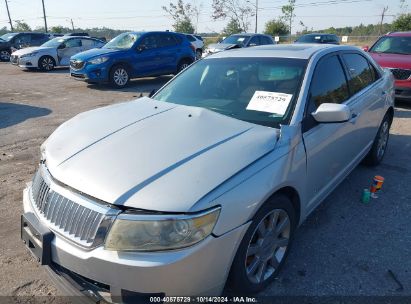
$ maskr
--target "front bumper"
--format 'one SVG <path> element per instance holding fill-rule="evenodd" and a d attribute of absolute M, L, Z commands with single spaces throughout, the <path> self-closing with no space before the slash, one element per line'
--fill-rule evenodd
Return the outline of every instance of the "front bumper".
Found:
<path fill-rule="evenodd" d="M 38 66 L 38 58 L 34 57 L 23 57 L 23 58 L 15 56 L 12 55 L 10 61 L 13 65 L 19 66 L 21 68 L 37 68 Z"/>
<path fill-rule="evenodd" d="M 85 67 L 80 70 L 76 70 L 72 68 L 70 68 L 70 75 L 73 79 L 87 82 L 88 83 L 104 83 L 108 82 L 109 69 L 104 65 L 92 65 L 94 66 L 85 65 Z"/>
<path fill-rule="evenodd" d="M 90 250 L 80 248 L 56 233 L 51 242 L 51 248 L 49 272 L 52 276 L 57 277 L 61 289 L 74 295 L 74 291 L 84 290 L 57 272 L 56 268 L 66 269 L 71 273 L 92 283 L 92 285 L 107 286 L 107 292 L 110 298 L 127 295 L 165 295 L 170 296 L 219 295 L 223 289 L 237 248 L 249 224 L 245 224 L 219 237 L 210 236 L 201 242 L 191 247 L 180 250 L 165 252 L 140 253 L 134 252 L 119 252 L 105 250 L 103 246 Z M 35 214 L 27 187 L 24 191 L 23 202 L 25 215 L 30 213 Z"/>

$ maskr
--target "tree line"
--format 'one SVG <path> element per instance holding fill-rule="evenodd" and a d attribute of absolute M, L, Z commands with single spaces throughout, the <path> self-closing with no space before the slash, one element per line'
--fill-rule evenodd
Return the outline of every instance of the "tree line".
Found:
<path fill-rule="evenodd" d="M 258 12 L 258 7 L 252 4 L 251 0 L 212 0 L 212 12 L 211 19 L 215 21 L 220 20 L 227 21 L 226 25 L 220 34 L 226 36 L 237 33 L 248 32 L 251 30 L 251 20 Z M 323 32 L 335 34 L 339 36 L 377 36 L 390 31 L 404 31 L 411 30 L 411 14 L 407 13 L 402 13 L 391 23 L 370 24 L 368 25 L 350 26 L 338 28 L 331 27 L 326 29 L 310 29 L 300 20 L 299 25 L 304 29 L 296 33 L 299 35 L 314 32 Z M 173 21 L 173 28 L 175 32 L 192 33 L 198 33 L 198 28 L 199 18 L 202 13 L 203 8 L 202 3 L 196 2 L 199 0 L 174 0 L 162 8 L 170 17 Z M 289 0 L 286 4 L 281 7 L 282 14 L 276 18 L 270 20 L 265 24 L 264 33 L 273 36 L 286 36 L 291 35 L 293 25 L 296 21 L 297 17 L 295 13 L 296 5 L 296 0 Z M 59 26 L 53 26 L 49 31 L 53 33 L 86 32 L 95 37 L 104 37 L 109 39 L 114 37 L 127 30 L 116 30 L 104 27 L 100 28 L 70 28 Z M 21 21 L 16 21 L 15 31 L 19 32 L 32 30 L 28 24 Z M 400 0 L 400 7 L 401 11 L 408 11 L 404 0 Z M 0 34 L 7 33 L 7 27 L 0 28 Z M 33 31 L 43 32 L 44 28 L 39 27 Z M 202 33 L 205 37 L 211 34 Z M 211 35 L 215 35 L 218 33 L 212 33 Z"/>

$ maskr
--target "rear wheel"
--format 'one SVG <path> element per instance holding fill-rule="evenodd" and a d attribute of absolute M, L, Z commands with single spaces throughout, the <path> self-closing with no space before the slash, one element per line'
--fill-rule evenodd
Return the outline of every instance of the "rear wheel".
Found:
<path fill-rule="evenodd" d="M 371 149 L 365 158 L 363 162 L 367 165 L 374 166 L 378 165 L 382 161 L 386 151 L 388 143 L 389 137 L 389 132 L 392 121 L 391 115 L 387 113 L 384 118 L 380 126 L 377 134 L 372 145 Z"/>
<path fill-rule="evenodd" d="M 53 58 L 50 56 L 43 56 L 39 59 L 38 66 L 42 71 L 49 71 L 53 70 L 55 66 L 55 62 Z"/>
<path fill-rule="evenodd" d="M 130 79 L 129 72 L 125 65 L 119 64 L 120 65 L 116 65 L 111 69 L 110 74 L 110 81 L 111 85 L 117 88 L 121 88 L 126 86 L 129 82 Z"/>
<path fill-rule="evenodd" d="M 201 49 L 197 49 L 196 52 L 196 60 L 198 60 L 202 58 L 202 50 Z"/>
<path fill-rule="evenodd" d="M 10 52 L 7 50 L 4 50 L 0 51 L 0 61 L 10 61 Z"/>
<path fill-rule="evenodd" d="M 177 71 L 176 74 L 177 74 L 188 67 L 192 62 L 192 61 L 188 59 L 184 59 L 180 61 L 177 67 Z"/>
<path fill-rule="evenodd" d="M 290 200 L 285 195 L 274 195 L 268 202 L 263 205 L 254 217 L 252 223 L 248 229 L 240 245 L 233 262 L 228 281 L 228 285 L 235 293 L 254 293 L 260 291 L 272 282 L 279 272 L 287 256 L 296 225 L 295 211 Z"/>

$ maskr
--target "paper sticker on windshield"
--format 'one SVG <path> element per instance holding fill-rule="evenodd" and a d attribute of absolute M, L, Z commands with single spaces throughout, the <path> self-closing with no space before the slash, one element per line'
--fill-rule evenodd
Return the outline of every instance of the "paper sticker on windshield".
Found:
<path fill-rule="evenodd" d="M 272 113 L 275 114 L 284 115 L 292 98 L 293 95 L 289 94 L 275 92 L 259 91 L 255 91 L 255 92 L 246 109 L 249 110 Z"/>

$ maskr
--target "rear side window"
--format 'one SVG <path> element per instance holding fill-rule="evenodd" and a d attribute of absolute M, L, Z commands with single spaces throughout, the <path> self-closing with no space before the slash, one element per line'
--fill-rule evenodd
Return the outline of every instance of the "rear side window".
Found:
<path fill-rule="evenodd" d="M 96 45 L 96 41 L 89 39 L 82 39 L 82 46 L 83 46 L 87 48 L 92 48 Z"/>
<path fill-rule="evenodd" d="M 159 47 L 169 47 L 176 46 L 177 44 L 177 42 L 175 38 L 175 35 L 171 34 L 163 34 L 158 36 L 159 42 Z"/>
<path fill-rule="evenodd" d="M 67 41 L 66 40 L 65 46 L 66 44 L 66 48 L 79 47 L 81 47 L 82 46 L 81 39 L 71 39 Z"/>
<path fill-rule="evenodd" d="M 343 58 L 346 64 L 349 74 L 349 85 L 351 93 L 355 94 L 374 82 L 375 76 L 372 71 L 370 66 L 368 60 L 362 56 L 358 54 L 343 54 Z"/>
<path fill-rule="evenodd" d="M 261 44 L 264 45 L 272 44 L 273 43 L 271 39 L 270 38 L 265 36 L 261 36 L 260 38 L 262 42 Z"/>
<path fill-rule="evenodd" d="M 309 109 L 310 113 L 316 110 L 318 106 L 324 103 L 342 103 L 349 98 L 349 93 L 347 84 L 345 74 L 339 59 L 336 55 L 332 55 L 332 56 L 321 59 L 315 69 L 311 84 L 310 93 Z"/>
<path fill-rule="evenodd" d="M 193 42 L 197 40 L 191 35 L 186 35 L 187 39 L 191 42 Z"/>

